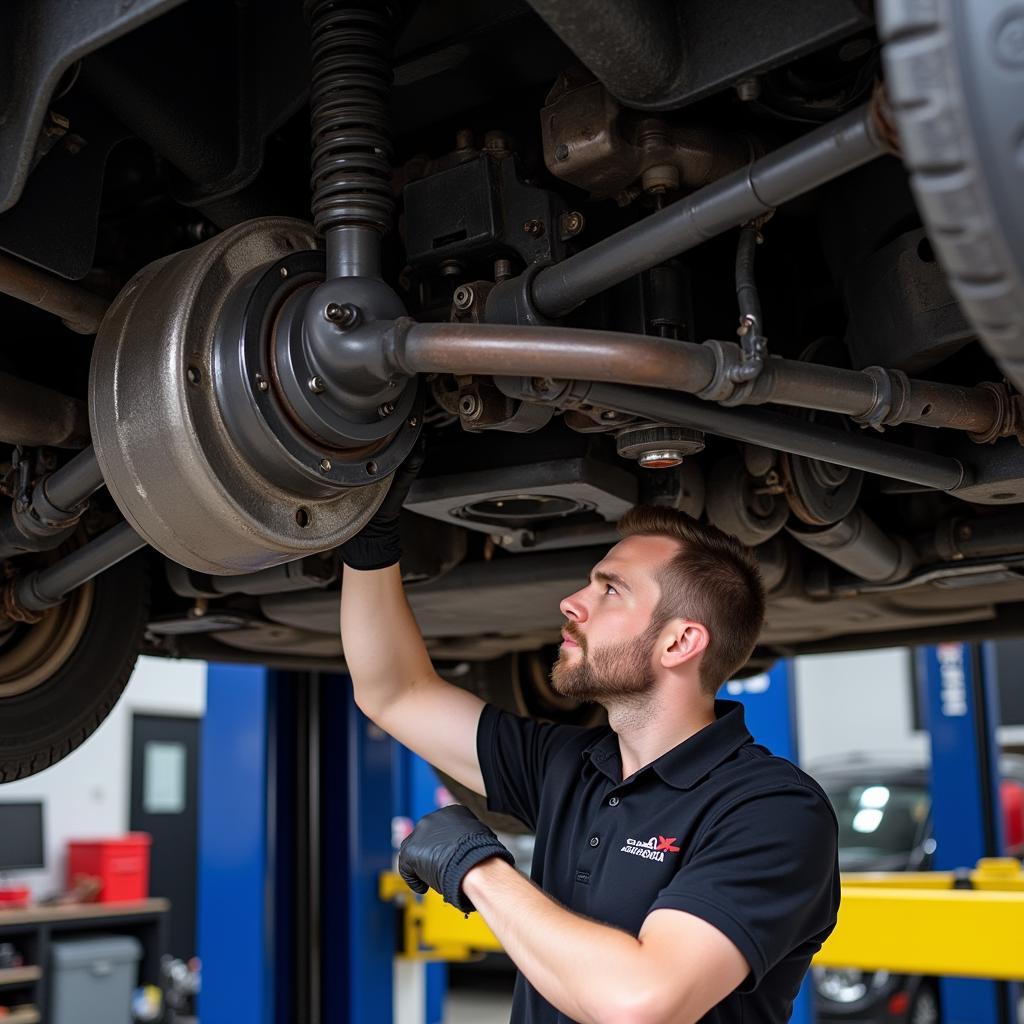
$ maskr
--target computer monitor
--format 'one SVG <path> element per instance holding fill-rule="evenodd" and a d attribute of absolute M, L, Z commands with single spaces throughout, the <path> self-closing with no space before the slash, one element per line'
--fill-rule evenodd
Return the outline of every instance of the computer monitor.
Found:
<path fill-rule="evenodd" d="M 0 802 L 0 872 L 27 869 L 45 868 L 43 832 L 43 804 L 39 802 Z"/>

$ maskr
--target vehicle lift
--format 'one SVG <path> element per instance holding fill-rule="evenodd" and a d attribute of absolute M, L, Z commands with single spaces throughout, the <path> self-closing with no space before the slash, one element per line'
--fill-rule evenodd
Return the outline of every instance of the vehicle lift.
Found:
<path fill-rule="evenodd" d="M 332 1024 L 373 1017 L 403 1024 L 439 1024 L 446 985 L 444 962 L 472 959 L 501 948 L 478 914 L 465 917 L 432 892 L 416 898 L 393 871 L 396 834 L 439 804 L 439 785 L 428 766 L 377 729 L 356 709 L 344 675 L 271 671 L 262 667 L 210 665 L 203 742 L 200 819 L 199 942 L 205 977 L 199 1012 L 210 1021 L 241 1019 L 267 1024 L 283 1019 Z M 933 828 L 936 872 L 844 876 L 839 924 L 815 960 L 816 964 L 940 977 L 943 1024 L 1015 1024 L 1016 980 L 1024 978 L 1024 875 L 1017 861 L 998 859 L 1001 848 L 994 737 L 995 661 L 990 645 L 944 644 L 918 651 L 918 676 L 932 744 Z M 776 752 L 797 760 L 793 662 L 783 661 L 766 674 L 728 684 L 721 696 L 742 701 L 752 734 Z M 793 1024 L 811 1024 L 813 1008 L 806 982 L 793 1009 Z"/>

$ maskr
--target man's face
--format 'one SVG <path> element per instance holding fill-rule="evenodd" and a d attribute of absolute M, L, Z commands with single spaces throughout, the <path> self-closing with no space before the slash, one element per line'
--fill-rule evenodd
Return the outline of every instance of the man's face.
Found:
<path fill-rule="evenodd" d="M 567 621 L 563 629 L 563 643 L 550 677 L 556 692 L 579 700 L 601 701 L 646 693 L 655 685 L 656 674 L 655 645 L 665 624 L 651 619 L 661 595 L 656 575 L 665 562 L 679 552 L 678 544 L 669 538 L 636 536 L 624 539 L 593 569 L 587 585 L 561 602 L 560 608 Z"/>

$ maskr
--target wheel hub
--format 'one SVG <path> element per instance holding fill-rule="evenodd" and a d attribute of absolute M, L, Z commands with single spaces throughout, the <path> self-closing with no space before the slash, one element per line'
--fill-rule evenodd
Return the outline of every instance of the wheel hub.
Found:
<path fill-rule="evenodd" d="M 324 320 L 323 311 L 330 303 L 355 307 L 362 322 L 391 319 L 403 312 L 396 295 L 379 279 L 349 278 L 322 283 L 323 263 L 312 228 L 298 220 L 269 218 L 240 224 L 192 250 L 160 260 L 141 271 L 117 298 L 97 337 L 90 379 L 90 413 L 93 441 L 107 486 L 126 518 L 147 541 L 171 559 L 204 573 L 227 574 L 254 571 L 340 545 L 363 526 L 383 499 L 390 475 L 415 443 L 420 424 L 415 383 L 347 380 L 332 372 L 333 353 L 370 340 L 377 333 Z"/>

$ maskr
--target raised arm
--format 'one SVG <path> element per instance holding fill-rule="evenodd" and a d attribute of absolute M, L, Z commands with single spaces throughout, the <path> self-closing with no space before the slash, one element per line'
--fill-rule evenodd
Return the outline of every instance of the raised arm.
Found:
<path fill-rule="evenodd" d="M 342 545 L 341 554 L 345 564 L 341 600 L 341 637 L 356 703 L 376 724 L 439 769 L 478 794 L 486 795 L 476 750 L 477 729 L 484 701 L 442 680 L 435 671 L 404 593 L 399 570 L 399 520 L 403 503 L 425 457 L 420 444 L 395 474 L 389 491 L 375 515 L 358 534 Z"/>
<path fill-rule="evenodd" d="M 341 634 L 348 670 L 353 682 L 355 699 L 362 711 L 384 730 L 445 773 L 477 793 L 486 794 L 476 750 L 476 731 L 484 703 L 481 699 L 441 679 L 435 671 L 405 596 L 397 565 L 362 572 L 346 564 L 341 597 Z"/>

